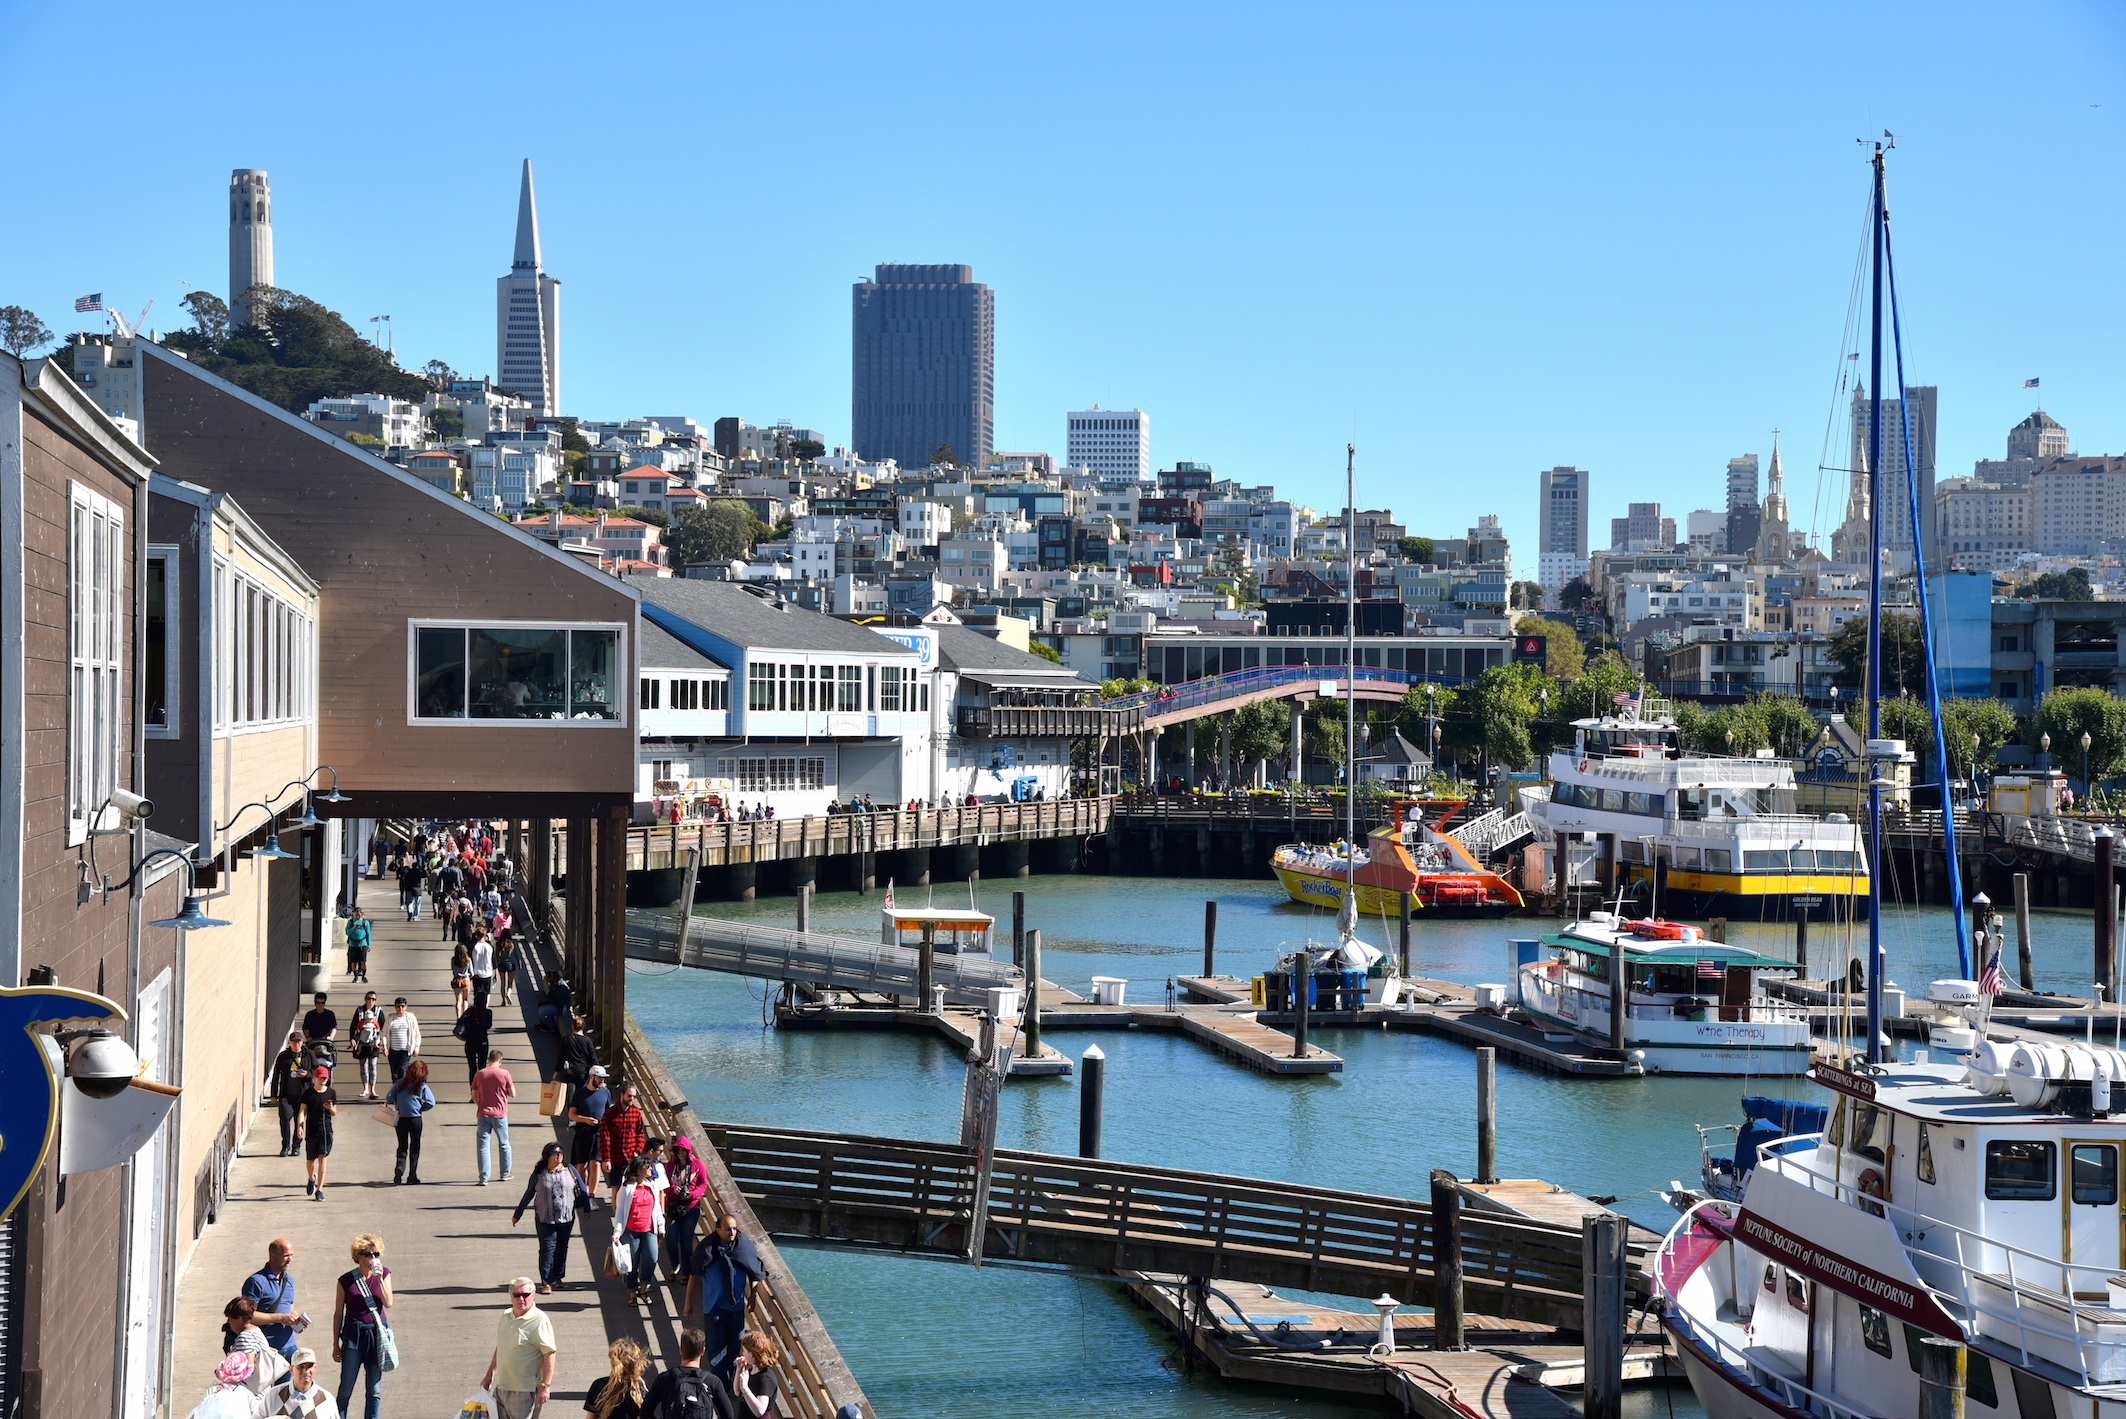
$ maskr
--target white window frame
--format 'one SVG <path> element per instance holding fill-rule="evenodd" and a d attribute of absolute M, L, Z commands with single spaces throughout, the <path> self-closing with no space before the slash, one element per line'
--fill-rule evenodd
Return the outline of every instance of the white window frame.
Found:
<path fill-rule="evenodd" d="M 316 617 L 307 607 L 222 554 L 214 557 L 214 653 L 211 663 L 216 680 L 214 737 L 221 738 L 272 732 L 313 722 L 316 702 Z"/>
<path fill-rule="evenodd" d="M 66 842 L 70 847 L 85 842 L 94 819 L 117 783 L 127 715 L 122 697 L 128 550 L 124 511 L 116 502 L 77 482 L 70 482 L 68 526 L 68 653 L 67 712 L 68 738 Z"/>
<path fill-rule="evenodd" d="M 622 686 L 639 685 L 640 671 L 630 671 L 632 659 L 628 625 L 623 622 L 593 621 L 472 619 L 462 617 L 408 620 L 405 667 L 407 724 L 411 727 L 437 728 L 458 727 L 495 729 L 502 728 L 632 729 L 639 693 L 622 693 Z M 556 719 L 517 719 L 496 717 L 424 718 L 417 713 L 419 634 L 424 629 L 494 630 L 615 631 L 616 663 L 614 670 L 614 703 L 618 712 L 615 718 L 603 720 Z"/>
<path fill-rule="evenodd" d="M 148 560 L 163 562 L 164 596 L 164 696 L 165 722 L 162 726 L 144 724 L 144 734 L 150 739 L 174 739 L 181 736 L 181 655 L 184 642 L 180 617 L 182 564 L 181 548 L 173 544 L 152 544 L 148 550 Z M 145 586 L 143 590 L 142 615 L 146 619 Z M 144 661 L 141 673 L 147 673 Z"/>

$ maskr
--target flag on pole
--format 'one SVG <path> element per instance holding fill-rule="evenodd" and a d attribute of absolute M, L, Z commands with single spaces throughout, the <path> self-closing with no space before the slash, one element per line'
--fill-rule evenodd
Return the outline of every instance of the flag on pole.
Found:
<path fill-rule="evenodd" d="M 889 879 L 883 902 L 884 908 L 888 911 L 894 910 L 894 900 L 893 879 Z"/>
<path fill-rule="evenodd" d="M 1984 995 L 1997 995 L 2003 993 L 2004 985 L 2001 968 L 2000 952 L 1996 949 L 1988 959 L 1982 973 L 1979 985 L 1980 993 Z"/>
<path fill-rule="evenodd" d="M 2029 378 L 2024 381 L 2022 387 L 2026 389 L 2038 388 L 2040 385 L 2040 378 Z"/>
<path fill-rule="evenodd" d="M 74 308 L 77 313 L 97 312 L 105 309 L 101 292 L 78 297 L 74 304 Z"/>
<path fill-rule="evenodd" d="M 1702 979 L 1722 979 L 1724 975 L 1724 966 L 1719 960 L 1701 959 L 1697 963 L 1697 976 Z"/>
<path fill-rule="evenodd" d="M 1612 697 L 1613 705 L 1618 707 L 1635 706 L 1640 703 L 1640 692 L 1634 690 L 1615 692 Z"/>

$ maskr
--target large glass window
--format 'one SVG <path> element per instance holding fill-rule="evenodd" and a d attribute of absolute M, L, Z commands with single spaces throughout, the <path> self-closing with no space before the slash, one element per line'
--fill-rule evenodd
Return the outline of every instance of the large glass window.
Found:
<path fill-rule="evenodd" d="M 175 638 L 176 612 L 174 597 L 175 556 L 172 552 L 159 550 L 150 554 L 146 564 L 146 642 L 143 682 L 146 703 L 144 725 L 151 735 L 175 732 L 175 672 L 178 661 Z"/>
<path fill-rule="evenodd" d="M 557 627 L 422 627 L 417 628 L 414 651 L 414 718 L 422 720 L 486 719 L 617 722 L 621 717 L 619 630 Z"/>
<path fill-rule="evenodd" d="M 838 668 L 836 709 L 841 712 L 852 712 L 862 710 L 863 667 L 846 665 Z"/>
<path fill-rule="evenodd" d="M 1994 1140 L 1987 1143 L 1985 1153 L 1985 1193 L 1988 1200 L 2052 1200 L 2056 1195 L 2054 1144 L 2048 1141 L 2024 1140 Z"/>

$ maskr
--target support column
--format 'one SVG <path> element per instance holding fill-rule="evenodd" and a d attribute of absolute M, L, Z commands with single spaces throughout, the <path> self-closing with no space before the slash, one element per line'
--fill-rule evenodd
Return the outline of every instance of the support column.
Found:
<path fill-rule="evenodd" d="M 1287 779 L 1296 782 L 1303 779 L 1303 707 L 1301 701 L 1294 699 L 1291 703 Z"/>
<path fill-rule="evenodd" d="M 553 828 L 551 820 L 535 819 L 532 823 L 524 894 L 534 913 L 536 928 L 544 930 L 550 906 L 553 859 Z"/>
<path fill-rule="evenodd" d="M 963 843 L 954 845 L 952 875 L 954 880 L 979 881 L 980 873 L 980 850 L 978 845 L 973 843 Z"/>
<path fill-rule="evenodd" d="M 514 817 L 509 820 L 505 850 L 508 857 L 521 868 L 523 860 L 524 834 L 524 822 Z"/>
<path fill-rule="evenodd" d="M 599 994 L 604 1056 L 609 1062 L 620 1059 L 625 1019 L 626 856 L 630 809 L 616 806 L 599 823 L 597 877 L 597 925 L 595 947 L 599 968 Z"/>
<path fill-rule="evenodd" d="M 746 902 L 754 900 L 757 894 L 757 865 L 751 862 L 733 863 L 725 870 L 725 895 L 728 900 Z"/>
<path fill-rule="evenodd" d="M 589 818 L 571 818 L 566 825 L 564 872 L 566 907 L 566 941 L 564 951 L 567 972 L 579 998 L 587 999 L 592 993 L 594 984 L 588 972 L 595 898 L 595 876 L 592 859 L 592 824 Z"/>
<path fill-rule="evenodd" d="M 310 898 L 310 948 L 315 960 L 325 964 L 324 978 L 328 983 L 332 978 L 330 925 L 333 919 L 329 909 L 332 875 L 325 856 L 325 837 L 322 829 L 314 829 L 307 834 L 307 862 L 302 865 L 307 869 Z"/>
<path fill-rule="evenodd" d="M 1185 722 L 1183 784 L 1192 791 L 1198 786 L 1198 777 L 1196 755 L 1196 720 L 1192 719 Z"/>
<path fill-rule="evenodd" d="M 1031 845 L 1022 840 L 1000 844 L 1003 861 L 1003 875 L 1010 878 L 1024 878 L 1031 875 Z"/>
<path fill-rule="evenodd" d="M 343 905 L 351 903 L 353 894 L 350 871 L 346 861 L 342 819 L 332 818 L 326 820 L 321 832 L 321 880 L 323 887 L 323 901 L 328 923 L 336 919 Z M 324 944 L 331 945 L 329 938 Z"/>
<path fill-rule="evenodd" d="M 901 873 L 898 884 L 905 887 L 930 885 L 931 879 L 931 850 L 926 848 L 902 849 L 900 856 Z"/>
<path fill-rule="evenodd" d="M 818 878 L 819 858 L 815 856 L 794 858 L 789 863 L 790 880 L 792 891 L 801 893 L 807 888 L 816 888 Z"/>

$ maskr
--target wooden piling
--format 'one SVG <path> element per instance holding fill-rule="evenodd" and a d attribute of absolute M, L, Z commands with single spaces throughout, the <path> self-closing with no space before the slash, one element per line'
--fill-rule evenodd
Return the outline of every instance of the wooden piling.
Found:
<path fill-rule="evenodd" d="M 1015 889 L 1012 894 L 1012 964 L 1023 970 L 1025 965 L 1025 891 Z"/>
<path fill-rule="evenodd" d="M 929 1014 L 932 1008 L 935 957 L 934 922 L 924 921 L 919 951 L 917 1011 Z"/>
<path fill-rule="evenodd" d="M 798 884 L 796 899 L 796 930 L 801 935 L 809 932 L 811 900 L 814 889 L 814 883 L 807 881 Z"/>
<path fill-rule="evenodd" d="M 1295 952 L 1292 979 L 1294 1021 L 1292 1059 L 1305 1059 L 1308 1054 L 1309 1000 L 1312 988 L 1311 952 L 1303 945 Z"/>
<path fill-rule="evenodd" d="M 1950 1339 L 1925 1335 L 1919 1341 L 1917 1357 L 1921 1383 L 1918 1419 L 1963 1419 L 1965 1412 L 1966 1351 L 1964 1346 Z"/>
<path fill-rule="evenodd" d="M 1496 1166 L 1496 1071 L 1497 1049 L 1491 1045 L 1477 1048 L 1477 1160 L 1475 1181 L 1480 1184 L 1494 1184 L 1498 1181 Z"/>
<path fill-rule="evenodd" d="M 1626 1047 L 1629 999 L 1629 974 L 1625 965 L 1625 953 L 1621 939 L 1609 949 L 1608 978 L 1610 990 L 1609 1046 L 1621 1052 Z"/>
<path fill-rule="evenodd" d="M 2033 968 L 2030 913 L 2030 879 L 2028 873 L 2015 873 L 2012 879 L 2017 939 L 2019 980 L 2023 991 L 2035 991 Z"/>
<path fill-rule="evenodd" d="M 1607 1211 L 1582 1218 L 1584 1419 L 1621 1419 L 1627 1297 L 1626 1282 L 1626 1221 L 1620 1215 Z"/>
<path fill-rule="evenodd" d="M 1399 912 L 1398 937 L 1401 975 L 1406 978 L 1411 974 L 1412 932 L 1412 899 L 1409 891 L 1399 892 Z"/>
<path fill-rule="evenodd" d="M 1203 974 L 1206 978 L 1215 976 L 1215 944 L 1217 917 L 1217 901 L 1213 899 L 1205 902 Z"/>
<path fill-rule="evenodd" d="M 2098 827 L 2093 835 L 2094 865 L 2094 981 L 2102 982 L 2114 1001 L 2117 995 L 2113 987 L 2116 969 L 2114 836 L 2107 827 Z"/>
<path fill-rule="evenodd" d="M 1080 1091 L 1079 1156 L 1095 1160 L 1101 1156 L 1101 1133 L 1104 1098 L 1104 1053 L 1096 1044 L 1088 1046 L 1081 1058 Z"/>
<path fill-rule="evenodd" d="M 1798 969 L 1797 974 L 1804 979 L 1807 975 L 1809 924 L 1806 907 L 1797 906 L 1795 922 L 1795 961 Z"/>
<path fill-rule="evenodd" d="M 1464 1298 L 1460 1183 L 1452 1172 L 1435 1168 L 1430 1175 L 1431 1205 L 1431 1245 L 1435 1285 L 1432 1348 L 1437 1351 L 1459 1351 L 1467 1349 L 1464 1330 Z"/>
<path fill-rule="evenodd" d="M 1024 1046 L 1020 1053 L 1023 1058 L 1037 1058 L 1041 1051 L 1040 991 L 1041 981 L 1041 933 L 1039 929 L 1031 929 L 1026 932 L 1026 964 L 1025 968 L 1026 998 L 1021 1036 Z"/>

